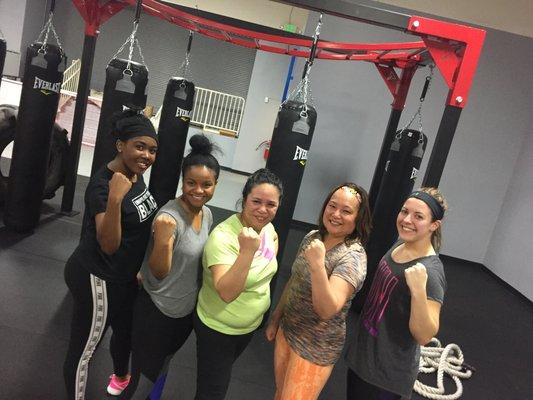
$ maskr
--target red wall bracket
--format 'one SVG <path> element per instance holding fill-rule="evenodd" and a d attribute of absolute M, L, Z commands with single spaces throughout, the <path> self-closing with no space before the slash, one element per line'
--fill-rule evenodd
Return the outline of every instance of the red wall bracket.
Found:
<path fill-rule="evenodd" d="M 376 64 L 378 70 L 394 99 L 391 105 L 394 110 L 401 110 L 404 108 L 411 81 L 417 68 L 417 64 L 413 64 L 402 68 L 400 77 L 398 75 L 393 67 Z"/>
<path fill-rule="evenodd" d="M 478 63 L 486 32 L 484 30 L 453 23 L 445 22 L 417 16 L 412 16 L 409 21 L 407 30 L 421 37 L 450 90 L 448 94 L 447 105 L 464 108 L 468 99 L 469 92 Z"/>
<path fill-rule="evenodd" d="M 99 27 L 114 15 L 119 12 L 129 4 L 115 0 L 109 0 L 100 6 L 98 0 L 71 0 L 84 20 L 85 22 L 85 34 L 91 36 L 97 36 Z"/>

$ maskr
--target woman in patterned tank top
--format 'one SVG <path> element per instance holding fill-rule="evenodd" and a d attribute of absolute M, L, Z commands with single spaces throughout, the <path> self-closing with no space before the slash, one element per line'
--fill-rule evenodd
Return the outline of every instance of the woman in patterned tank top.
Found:
<path fill-rule="evenodd" d="M 281 298 L 270 320 L 266 330 L 266 336 L 269 341 L 275 340 L 274 364 L 276 387 L 275 400 L 287 400 L 297 398 L 309 400 L 317 399 L 342 351 L 346 333 L 345 320 L 352 298 L 361 287 L 366 275 L 366 254 L 363 247 L 370 233 L 371 219 L 367 192 L 354 183 L 345 183 L 333 189 L 326 198 L 320 214 L 318 230 L 309 232 L 302 241 L 292 268 L 291 277 L 285 287 Z"/>

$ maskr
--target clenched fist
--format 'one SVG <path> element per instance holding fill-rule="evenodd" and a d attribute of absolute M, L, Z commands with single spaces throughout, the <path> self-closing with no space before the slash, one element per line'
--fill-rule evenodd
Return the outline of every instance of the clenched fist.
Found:
<path fill-rule="evenodd" d="M 239 244 L 241 252 L 248 252 L 255 253 L 258 249 L 260 245 L 260 237 L 258 233 L 254 229 L 250 227 L 243 227 L 238 237 Z"/>
<path fill-rule="evenodd" d="M 132 182 L 123 174 L 119 172 L 114 172 L 112 178 L 109 182 L 109 197 L 117 200 L 122 201 L 124 197 L 132 187 Z"/>
<path fill-rule="evenodd" d="M 324 266 L 325 261 L 325 257 L 326 251 L 324 243 L 320 239 L 315 239 L 311 241 L 311 242 L 304 251 L 304 256 L 308 264 L 311 269 L 320 268 Z"/>
<path fill-rule="evenodd" d="M 174 236 L 176 228 L 176 220 L 168 214 L 163 213 L 157 217 L 153 224 L 154 236 L 154 241 L 164 243 L 169 241 Z"/>
<path fill-rule="evenodd" d="M 416 263 L 416 264 L 408 268 L 404 272 L 406 282 L 410 290 L 411 294 L 420 293 L 426 293 L 426 286 L 428 275 L 425 266 L 421 263 Z"/>

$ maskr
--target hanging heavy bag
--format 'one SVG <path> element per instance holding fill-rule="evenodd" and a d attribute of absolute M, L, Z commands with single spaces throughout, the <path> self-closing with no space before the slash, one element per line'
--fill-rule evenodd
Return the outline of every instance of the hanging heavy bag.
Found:
<path fill-rule="evenodd" d="M 1 82 L 3 75 L 3 71 L 5 63 L 5 60 L 7 52 L 7 48 L 6 41 L 2 38 L 0 38 L 0 85 L 1 87 Z"/>
<path fill-rule="evenodd" d="M 194 84 L 182 78 L 173 77 L 168 82 L 161 113 L 158 131 L 159 140 L 157 157 L 151 171 L 149 189 L 158 204 L 162 206 L 169 200 L 175 198 L 178 186 L 182 162 L 185 149 L 195 92 Z"/>
<path fill-rule="evenodd" d="M 59 47 L 49 44 L 33 43 L 28 47 L 25 66 L 25 70 L 12 157 L 4 216 L 5 225 L 17 231 L 32 231 L 38 223 L 48 167 L 52 134 L 66 62 L 66 57 Z"/>
<path fill-rule="evenodd" d="M 426 136 L 419 131 L 411 129 L 404 129 L 397 132 L 396 137 L 391 146 L 373 212 L 373 228 L 366 248 L 367 254 L 367 276 L 363 287 L 354 300 L 354 309 L 360 311 L 369 289 L 376 269 L 380 260 L 397 239 L 396 218 L 406 198 L 411 192 L 419 170 L 427 142 Z"/>
<path fill-rule="evenodd" d="M 145 92 L 148 81 L 148 71 L 145 65 L 135 62 L 117 58 L 113 58 L 109 63 L 106 69 L 106 78 L 98 128 L 91 171 L 91 175 L 103 165 L 112 160 L 115 156 L 117 152 L 116 145 L 116 139 L 110 134 L 111 128 L 110 118 L 115 112 L 119 112 L 126 108 L 141 110 L 145 108 L 146 104 L 147 96 Z"/>
<path fill-rule="evenodd" d="M 64 180 L 66 172 L 67 164 L 66 160 L 70 144 L 67 137 L 68 132 L 56 123 L 53 124 L 50 154 L 46 176 L 45 186 L 43 194 L 43 199 L 50 199 L 54 197 L 57 189 L 64 184 Z M 0 104 L 0 155 L 4 149 L 14 141 L 17 123 L 18 106 L 5 104 Z M 4 205 L 6 195 L 9 176 L 4 176 L 0 170 L 0 206 Z"/>
<path fill-rule="evenodd" d="M 317 116 L 315 109 L 311 106 L 305 106 L 302 102 L 290 100 L 282 104 L 278 113 L 273 133 L 266 167 L 280 178 L 283 184 L 284 192 L 282 203 L 278 209 L 276 216 L 273 222 L 279 237 L 279 249 L 278 254 L 282 255 L 295 208 L 311 142 L 315 127 Z"/>

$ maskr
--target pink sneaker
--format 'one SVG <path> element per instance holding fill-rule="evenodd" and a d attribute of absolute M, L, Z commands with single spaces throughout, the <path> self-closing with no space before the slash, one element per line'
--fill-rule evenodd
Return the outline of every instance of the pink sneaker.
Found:
<path fill-rule="evenodd" d="M 128 375 L 127 379 L 123 380 L 119 380 L 117 376 L 113 373 L 110 377 L 110 379 L 109 383 L 107 387 L 107 391 L 110 395 L 117 396 L 121 394 L 124 389 L 128 386 L 130 380 L 130 376 Z"/>

